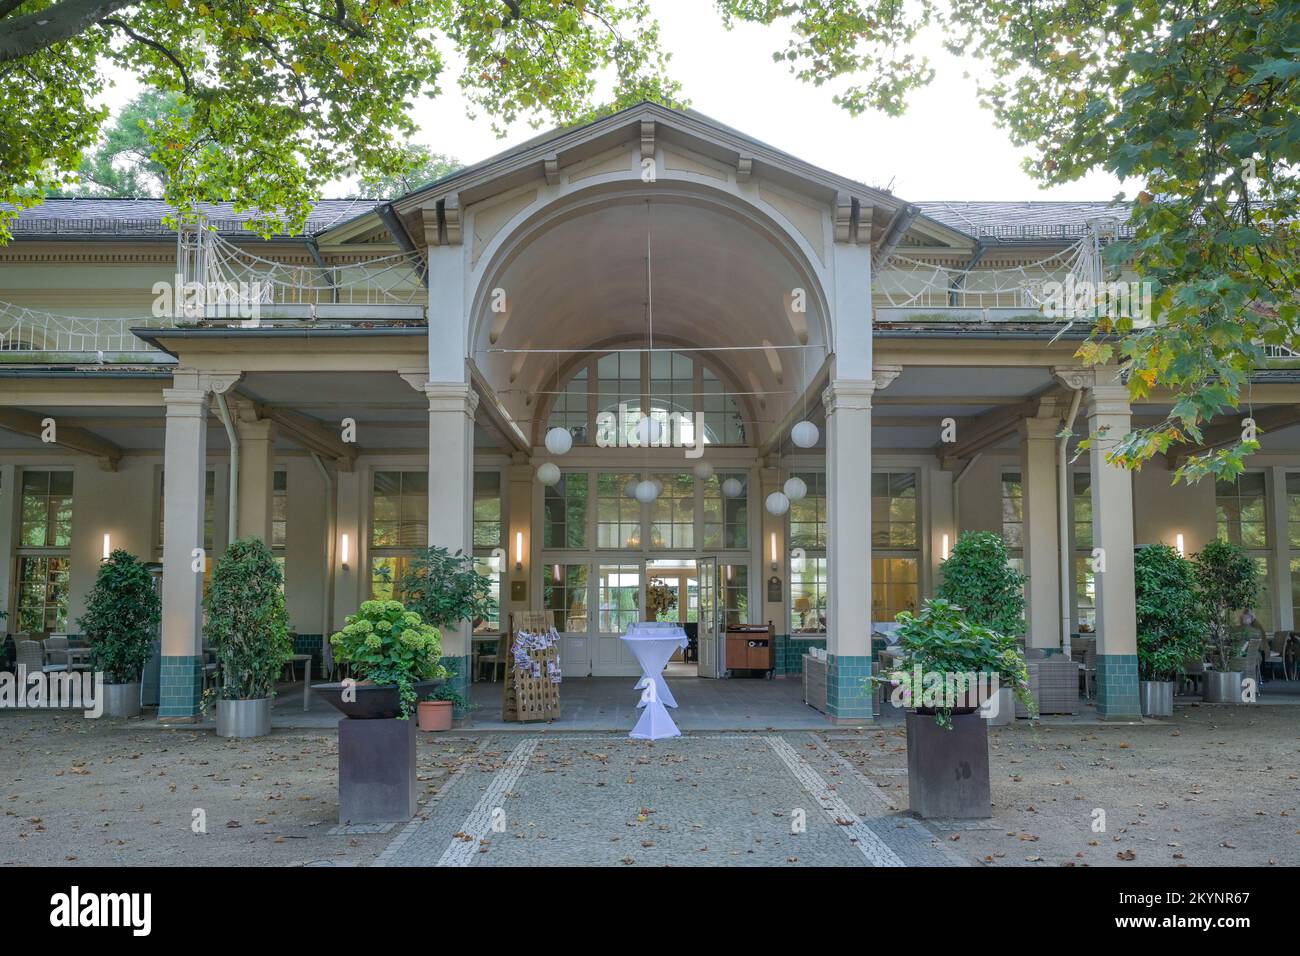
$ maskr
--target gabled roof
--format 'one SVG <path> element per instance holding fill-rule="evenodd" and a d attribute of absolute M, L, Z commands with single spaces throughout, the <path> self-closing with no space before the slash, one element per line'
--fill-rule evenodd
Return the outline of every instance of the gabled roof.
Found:
<path fill-rule="evenodd" d="M 1078 238 L 1085 234 L 1088 222 L 1100 218 L 1115 218 L 1122 234 L 1131 209 L 1129 204 L 1110 201 L 924 201 L 915 203 L 926 216 L 973 237 L 1006 240 L 1066 240 Z"/>

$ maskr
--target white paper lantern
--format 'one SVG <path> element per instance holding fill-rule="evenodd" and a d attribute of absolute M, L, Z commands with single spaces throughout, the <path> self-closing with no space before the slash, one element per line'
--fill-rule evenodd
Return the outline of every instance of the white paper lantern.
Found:
<path fill-rule="evenodd" d="M 707 480 L 713 476 L 714 472 L 714 468 L 709 462 L 701 461 L 695 465 L 693 470 L 695 477 L 701 480 Z"/>
<path fill-rule="evenodd" d="M 652 503 L 658 496 L 658 491 L 653 481 L 643 480 L 636 485 L 635 494 L 636 499 L 643 503 Z"/>
<path fill-rule="evenodd" d="M 779 516 L 785 514 L 788 510 L 791 502 L 783 492 L 773 492 L 767 496 L 765 503 L 766 510 L 774 516 Z"/>
<path fill-rule="evenodd" d="M 798 477 L 792 476 L 784 483 L 783 489 L 786 496 L 790 501 L 797 501 L 803 499 L 807 493 L 807 487 L 805 482 Z"/>
<path fill-rule="evenodd" d="M 777 515 L 783 515 L 790 510 L 790 499 L 786 497 L 780 492 L 773 492 L 767 496 L 767 501 L 763 503 L 767 508 L 768 514 Z"/>
<path fill-rule="evenodd" d="M 810 448 L 816 446 L 819 436 L 819 430 L 816 425 L 809 421 L 805 420 L 797 423 L 791 429 L 791 439 L 794 445 L 801 448 Z"/>
<path fill-rule="evenodd" d="M 573 441 L 571 433 L 565 428 L 557 426 L 548 430 L 544 440 L 545 446 L 550 453 L 557 456 L 566 454 L 572 447 Z"/>
<path fill-rule="evenodd" d="M 536 477 L 539 482 L 545 485 L 555 485 L 561 479 L 561 473 L 558 466 L 551 462 L 547 462 L 538 467 Z"/>
<path fill-rule="evenodd" d="M 722 484 L 722 493 L 729 498 L 735 498 L 741 495 L 743 491 L 743 486 L 739 480 L 733 477 L 725 480 Z"/>
<path fill-rule="evenodd" d="M 623 491 L 624 497 L 633 498 L 636 496 L 636 490 L 639 483 L 635 479 L 625 484 Z"/>
<path fill-rule="evenodd" d="M 657 419 L 648 416 L 641 418 L 636 427 L 637 442 L 641 446 L 650 446 L 659 442 L 662 431 L 661 424 Z"/>

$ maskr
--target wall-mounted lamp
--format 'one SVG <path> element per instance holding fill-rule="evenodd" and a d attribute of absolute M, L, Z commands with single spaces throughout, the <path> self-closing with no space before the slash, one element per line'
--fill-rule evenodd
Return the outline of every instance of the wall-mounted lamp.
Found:
<path fill-rule="evenodd" d="M 942 559 L 946 561 L 949 557 L 950 553 L 950 537 L 948 533 L 944 533 L 942 536 Z"/>
<path fill-rule="evenodd" d="M 1175 545 L 1177 551 L 1181 558 L 1186 556 L 1184 537 L 1183 533 L 1177 533 Z"/>
<path fill-rule="evenodd" d="M 111 537 L 109 533 L 103 533 L 103 560 L 107 561 L 111 554 Z"/>
<path fill-rule="evenodd" d="M 771 568 L 774 572 L 778 570 L 778 562 L 777 539 L 776 532 L 770 533 L 770 546 Z"/>
<path fill-rule="evenodd" d="M 523 536 L 522 531 L 517 531 L 515 538 L 515 570 L 517 573 L 522 571 L 523 543 Z"/>
<path fill-rule="evenodd" d="M 341 535 L 340 552 L 341 564 L 344 569 L 347 569 L 349 565 L 349 536 L 346 532 Z"/>

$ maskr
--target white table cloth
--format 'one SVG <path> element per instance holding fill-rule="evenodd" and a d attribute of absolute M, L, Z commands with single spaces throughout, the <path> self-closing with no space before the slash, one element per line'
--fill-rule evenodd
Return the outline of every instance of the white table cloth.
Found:
<path fill-rule="evenodd" d="M 622 638 L 640 665 L 644 676 L 634 685 L 643 692 L 638 707 L 643 708 L 640 718 L 628 736 L 632 738 L 654 740 L 681 735 L 665 706 L 678 706 L 663 678 L 663 670 L 675 650 L 686 647 L 688 642 L 684 631 L 679 625 L 659 623 L 638 623 L 631 626 Z"/>

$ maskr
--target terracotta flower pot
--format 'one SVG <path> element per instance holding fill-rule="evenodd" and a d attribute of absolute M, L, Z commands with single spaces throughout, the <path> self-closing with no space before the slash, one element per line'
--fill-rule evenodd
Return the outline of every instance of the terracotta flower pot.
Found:
<path fill-rule="evenodd" d="M 417 708 L 418 714 L 418 725 L 420 730 L 438 732 L 450 730 L 452 726 L 453 714 L 453 703 L 449 701 L 420 701 Z"/>

